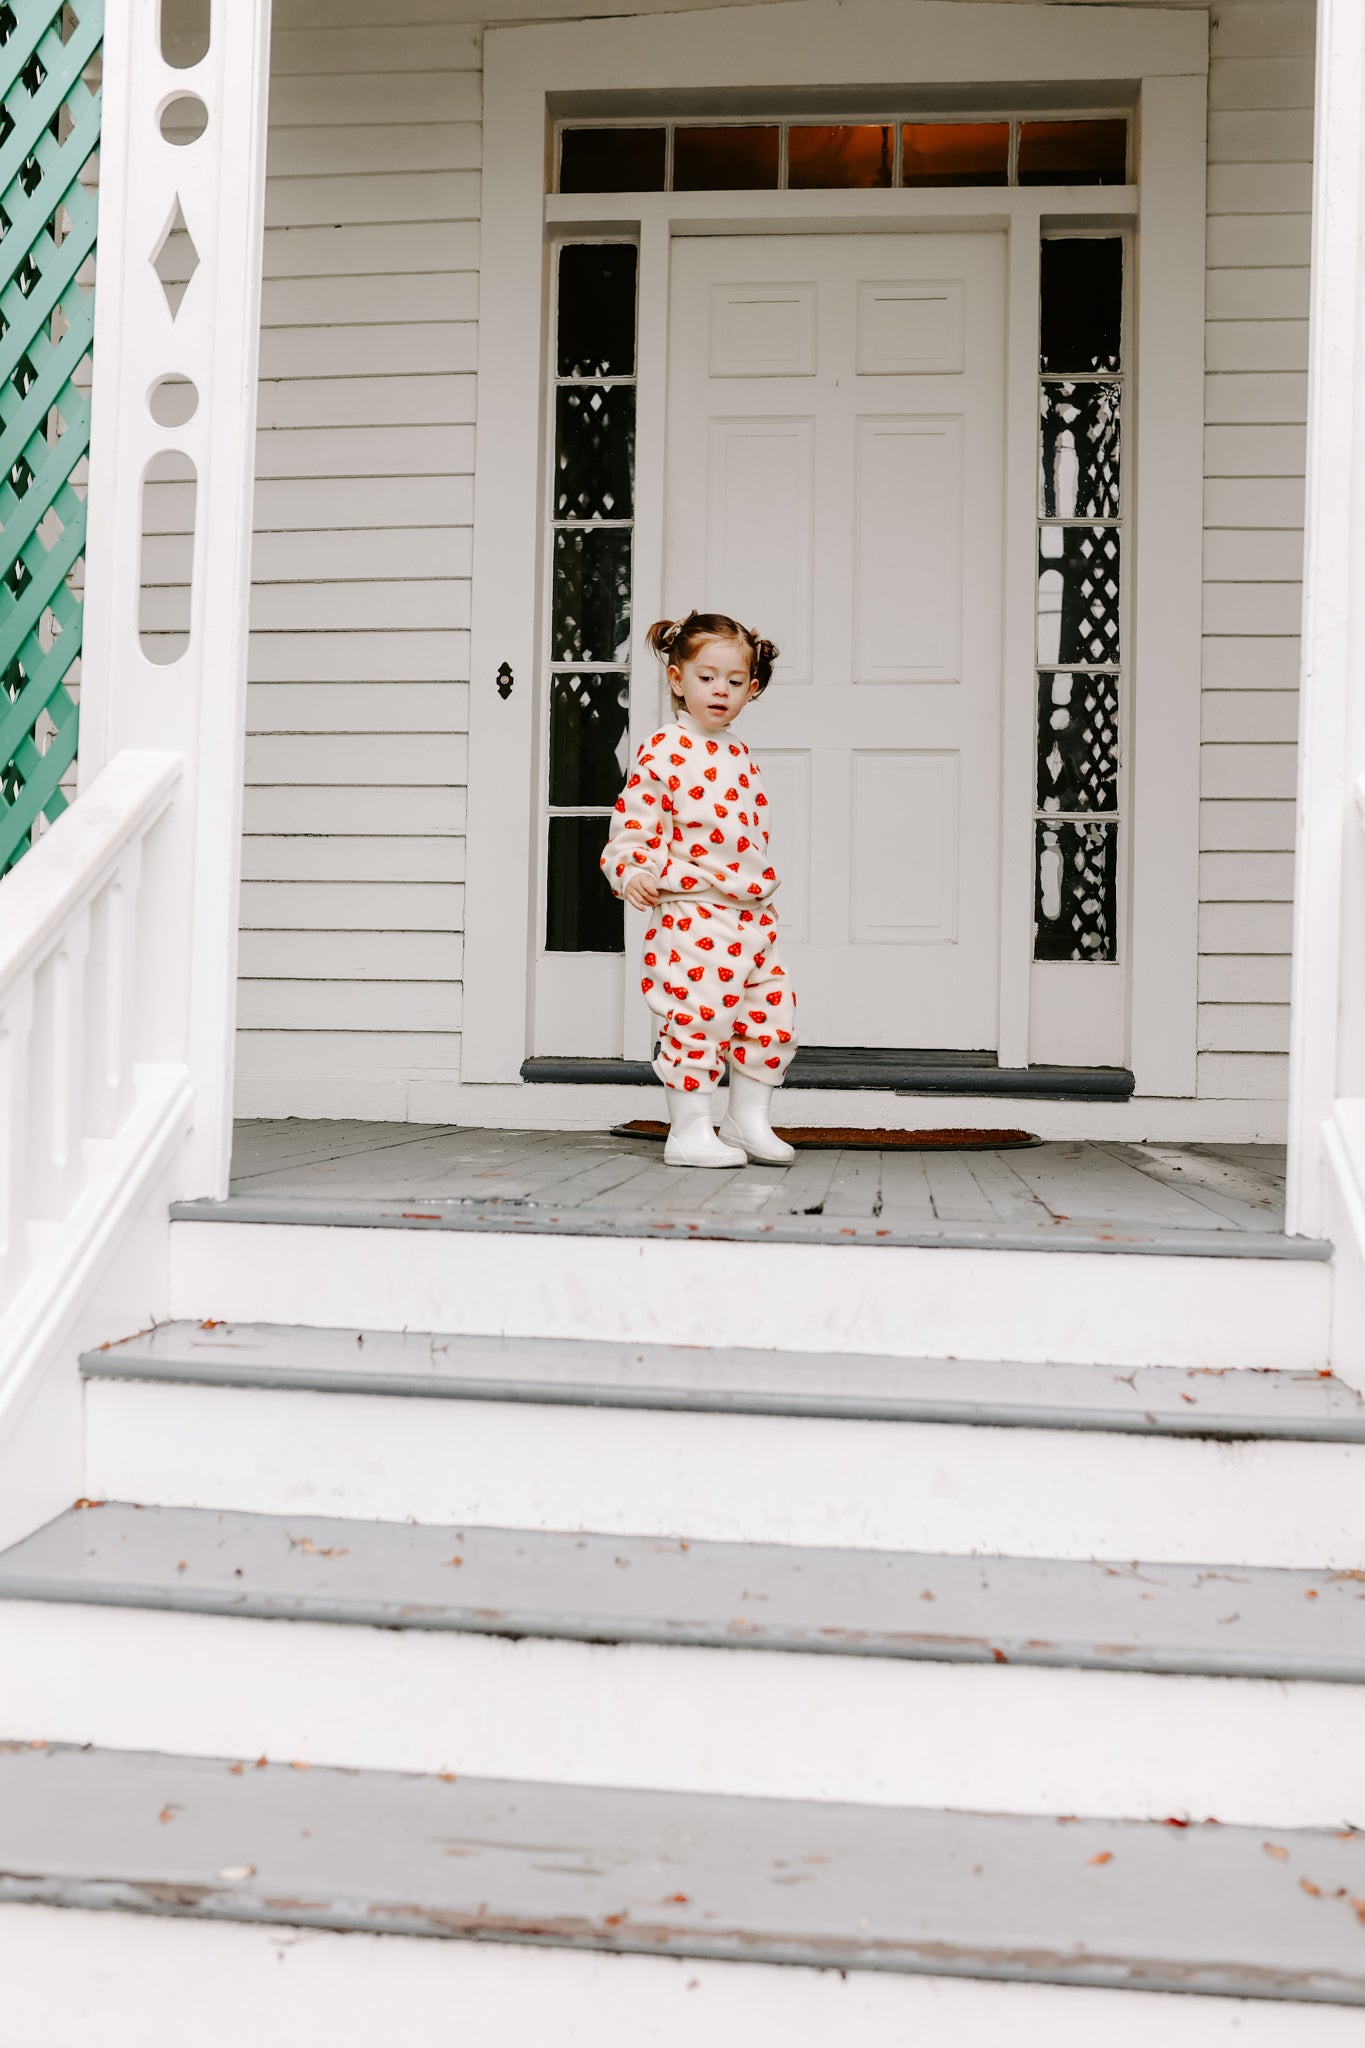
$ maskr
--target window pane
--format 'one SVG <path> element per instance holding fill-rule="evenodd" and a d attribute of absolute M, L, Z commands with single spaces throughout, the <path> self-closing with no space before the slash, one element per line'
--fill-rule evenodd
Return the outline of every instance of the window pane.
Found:
<path fill-rule="evenodd" d="M 1127 124 L 1124 119 L 1025 122 L 1021 124 L 1018 163 L 1018 183 L 1022 186 L 1045 184 L 1124 184 L 1127 173 Z"/>
<path fill-rule="evenodd" d="M 1112 383 L 1044 383 L 1040 394 L 1041 436 L 1040 514 L 1050 518 L 1118 518 L 1119 510 L 1120 387 Z"/>
<path fill-rule="evenodd" d="M 614 804 L 625 783 L 628 745 L 629 678 L 624 673 L 555 675 L 551 679 L 549 800 L 552 805 L 581 806 Z"/>
<path fill-rule="evenodd" d="M 793 190 L 842 187 L 890 188 L 893 174 L 893 131 L 889 125 L 871 126 L 794 126 L 788 130 L 788 184 Z"/>
<path fill-rule="evenodd" d="M 1008 184 L 1010 124 L 1006 123 L 941 123 L 906 124 L 902 130 L 902 184 L 907 187 L 938 186 L 992 186 Z"/>
<path fill-rule="evenodd" d="M 560 377 L 630 376 L 635 373 L 636 283 L 638 252 L 632 243 L 566 244 L 559 253 L 558 332 L 557 371 Z"/>
<path fill-rule="evenodd" d="M 1116 830 L 1112 824 L 1073 824 L 1042 821 L 1036 826 L 1034 959 L 1042 961 L 1113 961 L 1116 957 Z"/>
<path fill-rule="evenodd" d="M 631 516 L 635 412 L 635 386 L 560 385 L 556 394 L 555 512 L 558 518 L 627 519 Z"/>
<path fill-rule="evenodd" d="M 1047 813 L 1112 812 L 1117 808 L 1118 760 L 1118 679 L 1113 675 L 1049 670 L 1039 677 L 1037 808 Z"/>
<path fill-rule="evenodd" d="M 775 189 L 778 183 L 779 128 L 721 126 L 680 128 L 675 131 L 673 185 L 675 190 L 718 190 Z"/>
<path fill-rule="evenodd" d="M 666 132 L 663 128 L 610 127 L 606 128 L 566 128 L 561 134 L 559 190 L 566 193 L 638 191 L 660 191 L 665 188 Z"/>
<path fill-rule="evenodd" d="M 546 951 L 617 953 L 624 952 L 624 920 L 622 903 L 610 891 L 599 864 L 610 823 L 609 817 L 552 817 L 549 821 Z"/>
<path fill-rule="evenodd" d="M 629 658 L 631 545 L 629 531 L 597 528 L 555 532 L 552 608 L 552 660 L 557 663 L 625 662 Z"/>
<path fill-rule="evenodd" d="M 1120 652 L 1119 615 L 1119 535 L 1112 527 L 1044 527 L 1039 534 L 1038 616 L 1038 658 L 1043 664 L 1117 663 Z"/>
<path fill-rule="evenodd" d="M 1121 363 L 1123 244 L 1119 238 L 1047 238 L 1041 242 L 1041 322 L 1040 363 L 1043 370 L 1058 373 L 1119 370 Z"/>

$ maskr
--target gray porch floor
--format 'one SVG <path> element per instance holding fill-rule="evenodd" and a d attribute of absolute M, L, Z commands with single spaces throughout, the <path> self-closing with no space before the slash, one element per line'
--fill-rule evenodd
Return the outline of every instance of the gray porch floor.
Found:
<path fill-rule="evenodd" d="M 666 1167 L 658 1142 L 594 1132 L 556 1133 L 291 1119 L 238 1125 L 229 1201 L 177 1205 L 177 1217 L 219 1220 L 346 1223 L 381 1227 L 525 1230 L 598 1235 L 691 1234 L 722 1238 L 1141 1252 L 1182 1252 L 1196 1255 L 1322 1257 L 1327 1246 L 1284 1236 L 1284 1149 L 1276 1146 L 1053 1142 L 1026 1149 L 959 1152 L 803 1151 L 791 1167 L 700 1171 Z"/>

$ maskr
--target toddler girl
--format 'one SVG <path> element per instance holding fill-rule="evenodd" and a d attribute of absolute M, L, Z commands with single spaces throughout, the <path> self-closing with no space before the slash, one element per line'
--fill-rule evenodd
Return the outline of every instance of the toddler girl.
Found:
<path fill-rule="evenodd" d="M 794 995 L 779 954 L 772 900 L 779 882 L 768 855 L 767 800 L 757 762 L 730 729 L 745 705 L 768 686 L 778 649 L 726 615 L 691 613 L 682 620 L 656 622 L 646 638 L 666 668 L 675 716 L 642 745 L 617 808 L 601 864 L 612 889 L 633 907 L 653 913 L 645 936 L 641 986 L 650 1009 L 661 1019 L 656 1071 L 665 1086 L 671 1127 L 664 1158 L 673 1165 L 714 1166 L 790 1162 L 795 1152 L 771 1131 L 771 1102 L 796 1050 Z M 729 1109 L 717 1136 L 711 1120 L 712 1102 L 729 1058 Z"/>

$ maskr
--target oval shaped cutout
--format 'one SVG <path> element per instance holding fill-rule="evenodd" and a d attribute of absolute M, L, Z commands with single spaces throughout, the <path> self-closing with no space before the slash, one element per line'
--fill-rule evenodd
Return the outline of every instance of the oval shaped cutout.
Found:
<path fill-rule="evenodd" d="M 160 132 L 164 140 L 176 147 L 186 147 L 202 138 L 208 124 L 208 111 L 204 102 L 197 94 L 181 93 L 171 98 L 163 108 L 159 120 Z"/>
<path fill-rule="evenodd" d="M 190 644 L 193 597 L 193 566 L 198 474 L 192 461 L 180 451 L 164 450 L 152 459 L 144 473 L 141 507 L 140 579 L 138 625 L 140 649 L 147 660 L 160 667 L 170 666 L 183 658 Z"/>
<path fill-rule="evenodd" d="M 177 373 L 164 376 L 153 386 L 148 398 L 148 408 L 155 423 L 165 428 L 181 427 L 191 421 L 198 410 L 199 396 L 197 388 L 189 378 Z"/>
<path fill-rule="evenodd" d="M 189 69 L 203 61 L 210 48 L 213 0 L 169 0 L 162 0 L 159 29 L 160 48 L 163 61 L 172 68 Z"/>

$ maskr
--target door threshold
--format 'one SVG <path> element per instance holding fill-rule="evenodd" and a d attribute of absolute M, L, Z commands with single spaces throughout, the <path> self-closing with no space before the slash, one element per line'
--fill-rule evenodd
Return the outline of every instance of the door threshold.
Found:
<path fill-rule="evenodd" d="M 786 1081 L 789 1088 L 871 1090 L 907 1095 L 994 1096 L 1064 1100 L 1127 1100 L 1134 1092 L 1134 1075 L 1127 1068 L 1036 1065 L 1020 1068 L 1001 1068 L 992 1052 L 950 1050 L 820 1047 L 803 1047 L 796 1055 Z M 526 1059 L 519 1072 L 527 1083 L 650 1085 L 658 1080 L 650 1062 L 611 1058 L 539 1056 Z"/>

